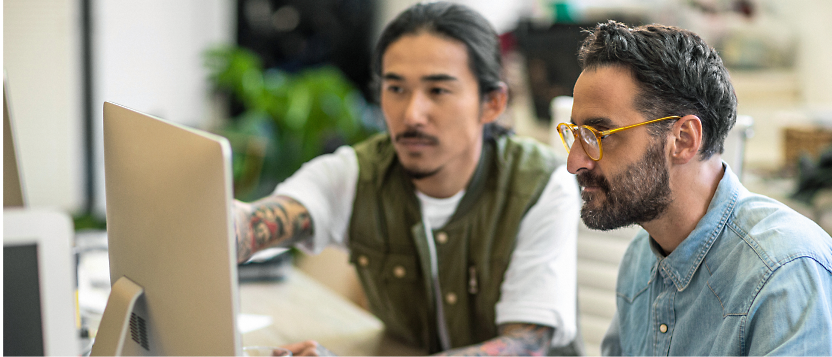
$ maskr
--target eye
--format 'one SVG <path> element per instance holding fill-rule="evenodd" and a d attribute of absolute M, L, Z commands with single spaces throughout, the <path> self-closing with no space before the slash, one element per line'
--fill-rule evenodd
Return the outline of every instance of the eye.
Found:
<path fill-rule="evenodd" d="M 450 93 L 450 91 L 444 88 L 438 87 L 434 87 L 430 89 L 430 93 L 435 95 L 439 95 L 443 94 Z"/>
<path fill-rule="evenodd" d="M 385 91 L 393 93 L 401 93 L 403 92 L 403 88 L 400 86 L 392 84 L 390 84 L 385 86 Z"/>

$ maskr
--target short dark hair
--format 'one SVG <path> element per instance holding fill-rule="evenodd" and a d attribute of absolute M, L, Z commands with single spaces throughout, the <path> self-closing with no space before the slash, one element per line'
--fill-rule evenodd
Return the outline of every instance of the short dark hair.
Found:
<path fill-rule="evenodd" d="M 496 32 L 487 19 L 473 9 L 463 5 L 440 1 L 440 2 L 419 3 L 410 7 L 400 14 L 384 28 L 373 54 L 372 70 L 374 78 L 373 86 L 377 89 L 380 84 L 380 78 L 382 74 L 382 58 L 389 45 L 406 35 L 413 35 L 424 32 L 456 40 L 464 44 L 467 49 L 470 69 L 477 79 L 480 94 L 483 98 L 492 91 L 499 88 L 502 68 L 499 39 Z"/>
<path fill-rule="evenodd" d="M 736 120 L 737 99 L 728 72 L 716 50 L 708 45 L 697 35 L 689 31 L 675 27 L 654 24 L 631 28 L 621 23 L 610 20 L 598 24 L 585 40 L 580 48 L 578 58 L 582 70 L 590 70 L 604 66 L 620 66 L 631 71 L 640 89 L 634 104 L 637 109 L 650 119 L 674 115 L 695 115 L 701 119 L 703 127 L 703 144 L 699 152 L 703 161 L 717 153 L 722 153 L 724 141 Z M 665 121 L 650 128 L 653 136 L 666 132 L 672 123 Z"/>

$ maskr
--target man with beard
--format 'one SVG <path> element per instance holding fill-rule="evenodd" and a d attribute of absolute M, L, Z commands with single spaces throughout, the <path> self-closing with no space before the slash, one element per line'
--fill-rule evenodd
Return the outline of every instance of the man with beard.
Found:
<path fill-rule="evenodd" d="M 656 24 L 633 28 L 611 21 L 598 24 L 582 45 L 578 55 L 583 71 L 575 85 L 572 124 L 560 124 L 558 129 L 569 152 L 567 168 L 578 177 L 584 203 L 580 214 L 588 227 L 605 231 L 638 223 L 643 229 L 629 245 L 621 263 L 616 290 L 617 311 L 601 347 L 605 355 L 832 355 L 832 238 L 815 223 L 775 200 L 748 192 L 721 157 L 724 139 L 735 122 L 737 101 L 729 76 L 717 52 L 696 35 L 681 29 Z"/>
<path fill-rule="evenodd" d="M 318 252 L 330 244 L 348 249 L 373 313 L 381 319 L 390 334 L 430 353 L 514 355 L 546 354 L 550 347 L 565 347 L 558 353 L 580 353 L 576 324 L 576 241 L 580 199 L 578 185 L 563 164 L 559 166 L 552 151 L 539 143 L 510 136 L 493 123 L 507 106 L 507 85 L 500 80 L 501 69 L 498 36 L 482 16 L 464 6 L 440 2 L 413 5 L 385 28 L 376 47 L 373 67 L 388 132 L 312 160 L 276 189 L 273 195 L 251 203 L 236 202 L 239 262 L 247 260 L 254 251 L 271 246 L 295 244 L 308 251 Z M 289 346 L 296 355 L 324 353 L 313 341 Z"/>

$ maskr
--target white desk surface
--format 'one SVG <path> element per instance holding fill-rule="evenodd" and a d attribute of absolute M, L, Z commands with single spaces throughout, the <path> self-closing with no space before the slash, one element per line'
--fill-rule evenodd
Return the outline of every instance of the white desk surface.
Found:
<path fill-rule="evenodd" d="M 239 284 L 241 315 L 255 315 L 254 318 L 271 318 L 272 324 L 242 334 L 242 346 L 278 346 L 308 340 L 315 340 L 336 354 L 344 356 L 397 355 L 425 355 L 427 351 L 419 350 L 392 339 L 385 334 L 382 322 L 371 314 L 299 270 L 292 267 L 283 281 L 243 282 Z M 91 332 L 94 337 L 109 293 L 108 254 L 103 248 L 84 253 L 79 268 L 79 301 Z M 106 241 L 106 235 L 99 233 L 86 238 L 99 245 Z"/>
<path fill-rule="evenodd" d="M 382 322 L 371 314 L 316 281 L 297 269 L 292 269 L 285 280 L 280 282 L 246 282 L 240 284 L 240 295 L 241 313 L 270 316 L 274 320 L 270 326 L 242 334 L 243 347 L 261 345 L 276 346 L 308 340 L 315 340 L 336 354 L 344 356 L 391 355 L 425 355 L 426 351 L 414 348 L 392 339 L 385 334 Z"/>

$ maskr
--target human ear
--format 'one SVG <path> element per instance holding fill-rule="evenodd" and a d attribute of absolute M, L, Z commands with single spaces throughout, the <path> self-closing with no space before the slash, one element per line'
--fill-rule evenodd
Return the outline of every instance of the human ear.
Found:
<path fill-rule="evenodd" d="M 494 121 L 506 110 L 508 95 L 508 86 L 503 82 L 499 82 L 498 87 L 486 94 L 486 98 L 482 105 L 482 110 L 480 119 L 482 124 L 486 124 Z"/>
<path fill-rule="evenodd" d="M 670 154 L 670 159 L 673 164 L 685 164 L 697 156 L 702 143 L 702 137 L 703 133 L 701 119 L 694 115 L 687 115 L 678 120 L 673 126 L 672 133 L 672 138 Z"/>

